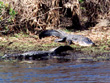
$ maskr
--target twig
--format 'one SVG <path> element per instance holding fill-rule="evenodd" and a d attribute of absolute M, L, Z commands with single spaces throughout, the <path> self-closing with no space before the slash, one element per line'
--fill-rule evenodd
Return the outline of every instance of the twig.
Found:
<path fill-rule="evenodd" d="M 51 11 L 52 11 L 56 9 L 61 9 L 63 7 L 53 7 L 55 8 L 50 8 L 50 10 L 43 14 L 36 16 L 39 17 L 44 16 L 45 15 Z"/>

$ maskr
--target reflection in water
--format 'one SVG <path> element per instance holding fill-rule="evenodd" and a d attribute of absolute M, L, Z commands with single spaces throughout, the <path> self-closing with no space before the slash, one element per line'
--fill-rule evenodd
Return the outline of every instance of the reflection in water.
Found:
<path fill-rule="evenodd" d="M 60 61 L 60 62 L 53 60 L 50 60 L 46 61 L 35 61 L 31 64 L 26 63 L 22 63 L 22 64 L 18 62 L 14 63 L 1 62 L 0 67 L 0 82 L 5 83 L 13 82 L 13 83 L 17 82 L 22 83 L 22 82 L 31 83 L 74 83 L 72 82 L 77 83 L 109 83 L 110 81 L 110 63 L 109 61 L 101 62 L 86 62 L 70 61 L 66 62 Z"/>

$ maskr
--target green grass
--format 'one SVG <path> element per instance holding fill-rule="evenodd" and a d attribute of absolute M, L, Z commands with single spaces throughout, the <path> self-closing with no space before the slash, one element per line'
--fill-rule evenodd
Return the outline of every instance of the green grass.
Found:
<path fill-rule="evenodd" d="M 29 35 L 22 32 L 18 33 L 19 34 L 16 33 L 12 36 L 18 38 L 23 37 L 29 37 Z"/>

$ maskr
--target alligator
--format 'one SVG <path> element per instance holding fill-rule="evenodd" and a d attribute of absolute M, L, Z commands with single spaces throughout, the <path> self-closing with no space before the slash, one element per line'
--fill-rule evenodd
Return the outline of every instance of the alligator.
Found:
<path fill-rule="evenodd" d="M 61 57 L 65 57 L 63 56 L 68 55 L 67 51 L 69 50 L 73 50 L 73 48 L 67 45 L 63 46 L 60 46 L 52 49 L 48 51 L 30 51 L 22 53 L 6 54 L 3 54 L 5 55 L 0 58 L 5 59 L 18 60 L 39 60 L 51 58 L 56 56 Z"/>
<path fill-rule="evenodd" d="M 55 42 L 67 42 L 69 45 L 73 43 L 75 44 L 79 44 L 81 46 L 95 46 L 95 44 L 96 43 L 92 42 L 93 41 L 88 38 L 82 35 L 74 35 L 68 34 L 60 30 L 44 30 L 46 31 L 42 31 L 39 35 L 39 39 L 41 39 L 48 36 L 55 36 L 60 38 L 61 39 L 56 39 Z"/>

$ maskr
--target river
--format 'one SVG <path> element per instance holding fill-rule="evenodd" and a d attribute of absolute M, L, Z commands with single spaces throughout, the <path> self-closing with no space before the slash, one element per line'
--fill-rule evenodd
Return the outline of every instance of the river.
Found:
<path fill-rule="evenodd" d="M 32 63 L 28 63 L 22 62 L 24 63 L 18 62 L 1 62 L 0 67 L 0 83 L 110 83 L 110 62 L 108 61 L 76 61 L 58 60 L 45 60 L 43 61 L 33 61 Z"/>

